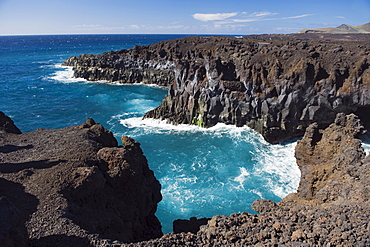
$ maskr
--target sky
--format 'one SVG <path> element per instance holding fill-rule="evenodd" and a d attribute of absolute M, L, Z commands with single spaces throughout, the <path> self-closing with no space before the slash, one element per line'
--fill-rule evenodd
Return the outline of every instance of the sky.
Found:
<path fill-rule="evenodd" d="M 370 22 L 370 0 L 278 0 L 193 0 L 91 0 L 0 0 L 0 35 L 73 34 L 209 34 L 240 35 L 274 33 L 294 33 L 306 28 L 316 28 L 335 27 L 342 24 L 359 25 Z"/>

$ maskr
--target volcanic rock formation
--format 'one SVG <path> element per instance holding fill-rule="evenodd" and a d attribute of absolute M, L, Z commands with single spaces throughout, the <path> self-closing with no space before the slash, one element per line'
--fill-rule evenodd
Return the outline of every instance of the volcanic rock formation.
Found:
<path fill-rule="evenodd" d="M 335 40 L 330 41 L 320 40 L 287 40 L 282 36 L 272 36 L 267 39 L 252 37 L 241 38 L 221 37 L 191 37 L 160 42 L 149 46 L 136 46 L 132 49 L 106 53 L 99 55 L 84 55 L 69 58 L 63 65 L 73 66 L 76 77 L 82 77 L 89 80 L 105 80 L 110 81 L 155 83 L 169 86 L 168 95 L 159 107 L 147 113 L 144 117 L 165 119 L 174 124 L 195 124 L 205 127 L 210 127 L 220 122 L 240 126 L 247 125 L 261 133 L 268 142 L 277 143 L 296 136 L 302 136 L 305 130 L 311 123 L 316 122 L 320 128 L 326 127 L 333 122 L 337 113 L 356 113 L 368 128 L 369 122 L 366 112 L 370 109 L 370 47 L 368 41 L 341 41 L 346 37 L 337 35 Z M 370 35 L 362 35 L 360 39 L 370 40 Z M 306 34 L 294 36 L 305 38 Z"/>
<path fill-rule="evenodd" d="M 81 125 L 54 130 L 41 129 L 31 132 L 21 134 L 10 119 L 0 111 L 0 241 L 2 246 L 97 246 L 101 243 L 108 243 L 116 240 L 122 242 L 135 242 L 162 236 L 161 226 L 154 214 L 161 198 L 160 185 L 149 168 L 139 143 L 128 137 L 122 137 L 123 147 L 119 147 L 112 133 L 90 119 Z"/>

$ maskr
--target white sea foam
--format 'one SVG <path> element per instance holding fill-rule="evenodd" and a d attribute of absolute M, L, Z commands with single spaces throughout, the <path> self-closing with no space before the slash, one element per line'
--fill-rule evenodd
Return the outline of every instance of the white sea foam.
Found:
<path fill-rule="evenodd" d="M 366 155 L 369 155 L 370 153 L 370 143 L 362 143 L 362 148 L 363 146 L 365 153 L 366 151 Z"/>
<path fill-rule="evenodd" d="M 60 82 L 65 83 L 86 82 L 87 80 L 80 78 L 74 78 L 73 75 L 73 68 L 69 66 L 62 66 L 61 64 L 54 65 L 54 67 L 58 70 L 50 76 L 50 79 Z"/>
<path fill-rule="evenodd" d="M 74 83 L 78 82 L 93 83 L 98 83 L 114 85 L 123 86 L 144 86 L 163 89 L 167 89 L 168 88 L 164 86 L 160 86 L 156 84 L 141 83 L 137 83 L 129 84 L 117 82 L 111 82 L 104 80 L 93 81 L 89 81 L 83 78 L 78 78 L 74 77 L 73 67 L 69 66 L 62 66 L 61 64 L 58 64 L 54 65 L 50 65 L 40 66 L 43 67 L 53 67 L 57 69 L 58 70 L 46 79 L 50 79 L 64 83 Z"/>
<path fill-rule="evenodd" d="M 256 189 L 252 189 L 251 191 L 250 189 L 250 192 L 256 194 L 261 200 L 263 197 L 263 196 L 261 192 Z"/>
<path fill-rule="evenodd" d="M 267 186 L 269 186 L 272 192 L 277 196 L 281 198 L 285 197 L 287 194 L 291 193 L 296 192 L 299 184 L 300 178 L 300 171 L 297 165 L 295 160 L 294 153 L 296 142 L 283 145 L 269 145 L 268 149 L 259 149 L 257 153 L 260 158 L 256 167 L 256 172 L 261 174 L 266 173 L 271 176 L 265 177 L 269 180 Z"/>
<path fill-rule="evenodd" d="M 239 137 L 247 138 L 247 136 L 243 136 L 243 132 L 247 131 L 249 132 L 253 131 L 248 127 L 238 127 L 231 125 L 227 125 L 223 123 L 219 123 L 209 128 L 204 128 L 194 125 L 183 124 L 175 125 L 169 123 L 165 120 L 153 119 L 151 118 L 143 119 L 140 117 L 132 117 L 134 118 L 121 119 L 120 123 L 124 126 L 131 129 L 134 128 L 139 128 L 144 129 L 146 135 L 148 132 L 159 133 L 167 132 L 171 133 L 178 132 L 190 132 L 192 133 L 197 132 L 201 132 L 206 134 L 208 133 L 218 135 L 223 134 L 227 134 L 236 138 Z M 259 135 L 258 133 L 255 133 L 255 137 Z"/>
<path fill-rule="evenodd" d="M 234 178 L 234 181 L 239 183 L 239 185 L 235 188 L 239 189 L 243 189 L 244 191 L 244 185 L 245 181 L 249 179 L 250 175 L 250 174 L 245 167 L 239 167 L 240 171 L 240 175 Z"/>
<path fill-rule="evenodd" d="M 362 139 L 362 148 L 363 146 L 365 153 L 366 151 L 366 155 L 369 155 L 370 153 L 370 137 L 367 135 L 363 135 L 361 139 Z"/>
<path fill-rule="evenodd" d="M 143 134 L 153 133 L 174 132 L 181 132 L 186 131 L 188 132 L 201 131 L 201 128 L 197 126 L 191 125 L 178 125 L 168 124 L 165 120 L 151 119 L 152 118 L 147 119 L 143 119 L 140 117 L 132 117 L 134 118 L 121 119 L 120 122 L 124 127 L 131 129 L 138 128 L 143 130 Z"/>

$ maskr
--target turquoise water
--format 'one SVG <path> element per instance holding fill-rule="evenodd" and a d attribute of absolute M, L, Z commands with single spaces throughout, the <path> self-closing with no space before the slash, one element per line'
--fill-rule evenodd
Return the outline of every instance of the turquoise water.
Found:
<path fill-rule="evenodd" d="M 68 57 L 85 53 L 97 54 L 108 51 L 131 48 L 135 45 L 145 45 L 168 39 L 186 37 L 184 35 L 66 35 L 64 36 L 34 36 L 0 37 L 0 110 L 12 117 L 18 127 L 24 132 L 32 131 L 38 128 L 59 128 L 82 123 L 87 117 L 91 117 L 113 132 L 119 141 L 121 135 L 128 135 L 139 141 L 151 168 L 162 185 L 163 200 L 158 207 L 157 215 L 161 222 L 165 233 L 172 231 L 172 221 L 179 218 L 186 219 L 193 217 L 210 217 L 217 214 L 228 215 L 235 212 L 253 212 L 249 207 L 255 199 L 263 198 L 278 201 L 289 193 L 297 190 L 300 174 L 294 159 L 294 142 L 283 145 L 271 145 L 265 142 L 259 134 L 246 127 L 239 128 L 220 124 L 208 129 L 185 125 L 173 126 L 161 121 L 149 119 L 141 120 L 142 114 L 159 105 L 168 91 L 163 87 L 142 85 L 119 85 L 102 82 L 88 82 L 80 79 L 72 78 L 71 68 L 62 67 L 61 63 Z"/>

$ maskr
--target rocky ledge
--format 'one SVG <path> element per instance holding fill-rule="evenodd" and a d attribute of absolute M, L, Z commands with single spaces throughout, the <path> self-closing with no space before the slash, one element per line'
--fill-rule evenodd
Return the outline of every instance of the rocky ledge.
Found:
<path fill-rule="evenodd" d="M 251 36 L 243 38 L 221 37 L 191 37 L 175 40 L 170 40 L 147 46 L 136 46 L 132 49 L 106 53 L 99 55 L 83 55 L 67 59 L 63 65 L 73 66 L 75 75 L 89 80 L 104 80 L 125 83 L 153 83 L 169 86 L 168 95 L 159 107 L 147 113 L 144 117 L 165 119 L 174 124 L 195 124 L 205 127 L 210 127 L 220 122 L 240 126 L 247 125 L 259 132 L 271 143 L 277 143 L 293 137 L 302 136 L 306 128 L 312 123 L 316 122 L 323 129 L 333 122 L 337 113 L 356 113 L 363 121 L 366 128 L 370 126 L 367 112 L 370 108 L 370 35 L 324 35 L 296 34 L 290 35 Z"/>
<path fill-rule="evenodd" d="M 161 226 L 155 215 L 157 204 L 161 199 L 160 185 L 149 168 L 139 143 L 128 137 L 122 137 L 123 146 L 119 147 L 112 133 L 90 119 L 78 126 L 54 130 L 40 129 L 27 133 L 21 133 L 12 120 L 0 112 L 0 246 L 97 246 L 118 241 L 122 243 L 146 240 L 162 236 Z"/>

